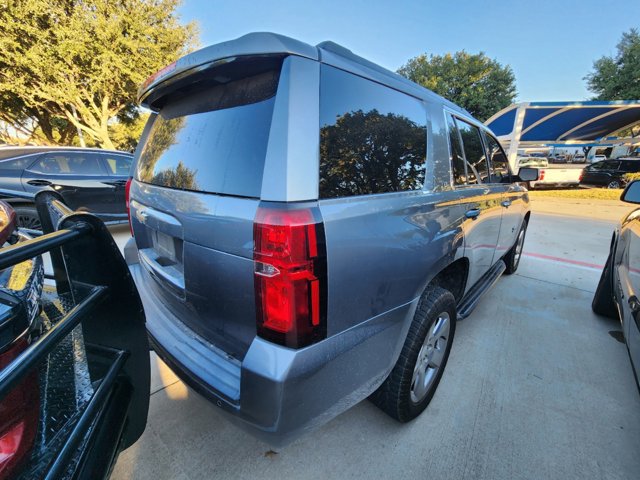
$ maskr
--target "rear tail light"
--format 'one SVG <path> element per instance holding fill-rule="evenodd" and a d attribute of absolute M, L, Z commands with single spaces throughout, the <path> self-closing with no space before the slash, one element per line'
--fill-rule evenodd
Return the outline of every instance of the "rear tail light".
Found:
<path fill-rule="evenodd" d="M 254 224 L 254 280 L 256 303 L 258 336 L 290 348 L 300 348 L 326 338 L 326 310 L 327 278 L 324 230 L 320 212 L 316 209 L 285 209 L 260 206 Z"/>
<path fill-rule="evenodd" d="M 539 179 L 540 181 L 544 180 L 545 176 L 545 171 L 546 170 L 543 169 L 539 170 Z"/>
<path fill-rule="evenodd" d="M 132 181 L 132 177 L 129 177 L 126 182 L 125 187 L 125 204 L 128 217 L 128 220 L 131 234 L 133 237 L 133 232 L 131 220 L 130 207 L 130 190 Z"/>
<path fill-rule="evenodd" d="M 0 402 L 0 479 L 4 480 L 15 477 L 23 463 L 29 459 L 33 449 L 39 420 L 39 392 L 37 372 L 33 371 L 5 397 Z M 0 369 L 4 368 L 20 354 L 27 346 L 27 342 L 24 338 L 16 342 L 0 355 Z"/>

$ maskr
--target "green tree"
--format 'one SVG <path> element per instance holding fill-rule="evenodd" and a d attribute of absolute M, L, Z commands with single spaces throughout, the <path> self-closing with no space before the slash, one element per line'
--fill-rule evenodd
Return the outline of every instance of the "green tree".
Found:
<path fill-rule="evenodd" d="M 338 117 L 335 124 L 322 126 L 320 133 L 320 191 L 322 197 L 334 197 L 416 189 L 421 187 L 424 179 L 424 164 L 426 152 L 426 141 L 425 126 L 418 125 L 406 117 L 390 113 L 385 115 L 374 109 L 368 112 L 358 111 L 350 112 Z"/>
<path fill-rule="evenodd" d="M 594 62 L 592 71 L 585 78 L 589 90 L 595 94 L 594 100 L 640 100 L 640 34 L 637 29 L 632 29 L 628 32 L 624 32 L 620 41 L 617 46 L 617 53 L 613 56 L 604 56 Z"/>
<path fill-rule="evenodd" d="M 88 142 L 107 148 L 130 147 L 130 138 L 120 132 L 115 135 L 124 143 L 115 144 L 112 136 L 114 129 L 137 128 L 138 111 L 135 104 L 137 89 L 149 75 L 187 52 L 194 44 L 196 33 L 195 24 L 181 25 L 176 12 L 179 0 L 0 0 L 0 120 L 17 125 L 35 123 L 38 128 L 32 131 L 50 143 L 66 142 L 70 133 L 80 128 Z"/>
<path fill-rule="evenodd" d="M 399 69 L 398 73 L 415 82 L 435 92 L 469 111 L 474 116 L 484 121 L 495 113 L 513 103 L 516 96 L 515 78 L 512 69 L 508 66 L 503 66 L 496 60 L 487 57 L 484 53 L 470 54 L 464 51 L 459 51 L 454 54 L 436 55 L 429 55 L 423 54 L 411 59 Z"/>

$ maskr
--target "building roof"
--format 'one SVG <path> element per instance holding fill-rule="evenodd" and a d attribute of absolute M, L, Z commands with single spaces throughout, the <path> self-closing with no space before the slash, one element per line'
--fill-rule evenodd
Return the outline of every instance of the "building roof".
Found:
<path fill-rule="evenodd" d="M 640 123 L 640 100 L 628 101 L 595 101 L 573 102 L 530 102 L 513 104 L 497 113 L 484 123 L 499 137 L 519 137 L 514 140 L 521 142 L 551 144 L 597 142 L 620 130 Z"/>

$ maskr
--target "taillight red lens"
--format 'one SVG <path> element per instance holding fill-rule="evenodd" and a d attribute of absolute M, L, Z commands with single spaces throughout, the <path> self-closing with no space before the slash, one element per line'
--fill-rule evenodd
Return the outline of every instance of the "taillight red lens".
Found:
<path fill-rule="evenodd" d="M 544 180 L 545 175 L 545 171 L 546 170 L 542 169 L 540 170 L 539 171 L 539 181 Z"/>
<path fill-rule="evenodd" d="M 34 445 L 39 419 L 39 393 L 37 372 L 34 371 L 15 387 L 5 398 L 0 401 L 0 479 L 2 480 L 14 477 L 23 463 L 29 458 Z M 22 339 L 15 343 L 6 351 L 0 354 L 0 368 L 4 368 L 28 346 L 26 340 Z"/>
<path fill-rule="evenodd" d="M 326 258 L 324 244 L 324 232 L 319 211 L 308 209 L 288 209 L 259 207 L 254 224 L 254 259 L 255 269 L 254 280 L 256 300 L 258 334 L 265 339 L 293 348 L 303 347 L 326 337 Z"/>
<path fill-rule="evenodd" d="M 128 220 L 131 234 L 133 237 L 133 232 L 131 220 L 130 207 L 130 191 L 132 180 L 131 176 L 129 177 L 125 185 L 125 204 L 128 217 Z"/>

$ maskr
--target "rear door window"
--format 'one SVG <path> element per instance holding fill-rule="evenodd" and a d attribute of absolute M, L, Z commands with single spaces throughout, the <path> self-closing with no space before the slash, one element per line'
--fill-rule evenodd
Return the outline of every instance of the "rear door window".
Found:
<path fill-rule="evenodd" d="M 37 157 L 35 156 L 29 156 L 11 160 L 0 161 L 0 170 L 23 170 L 27 168 L 30 164 L 34 162 Z"/>
<path fill-rule="evenodd" d="M 447 124 L 448 128 L 451 163 L 453 175 L 454 185 L 466 185 L 466 170 L 464 157 L 460 140 L 460 136 L 455 121 L 451 115 L 447 115 Z"/>
<path fill-rule="evenodd" d="M 509 163 L 507 159 L 507 156 L 499 143 L 492 135 L 485 131 L 485 137 L 487 141 L 487 150 L 489 155 L 491 167 L 490 183 L 511 183 L 511 173 Z"/>
<path fill-rule="evenodd" d="M 607 170 L 618 170 L 620 166 L 620 162 L 616 161 L 603 161 L 602 164 L 602 168 L 600 169 Z"/>
<path fill-rule="evenodd" d="M 320 198 L 331 198 L 423 189 L 425 173 L 427 131 L 426 126 L 426 110 L 420 100 L 385 86 L 329 66 L 323 65 L 321 75 L 320 102 Z"/>
<path fill-rule="evenodd" d="M 136 178 L 140 181 L 160 186 L 178 189 L 256 198 L 260 197 L 264 165 L 280 69 L 260 73 L 252 76 L 209 86 L 183 95 L 177 99 L 170 99 L 168 104 L 159 112 L 142 149 L 136 170 Z"/>
<path fill-rule="evenodd" d="M 46 154 L 35 162 L 28 170 L 45 175 L 105 175 L 106 172 L 102 165 L 98 154 L 87 152 L 59 152 Z"/>
<path fill-rule="evenodd" d="M 621 170 L 625 172 L 639 172 L 640 170 L 640 161 L 632 160 L 628 161 L 622 161 L 621 164 Z"/>
<path fill-rule="evenodd" d="M 118 155 L 104 154 L 102 157 L 104 164 L 105 164 L 110 175 L 119 176 L 129 176 L 132 161 L 132 157 L 122 155 Z"/>
<path fill-rule="evenodd" d="M 456 123 L 461 136 L 466 160 L 467 174 L 467 183 L 470 184 L 484 183 L 488 182 L 489 173 L 488 164 L 479 128 L 460 119 L 456 119 Z"/>

